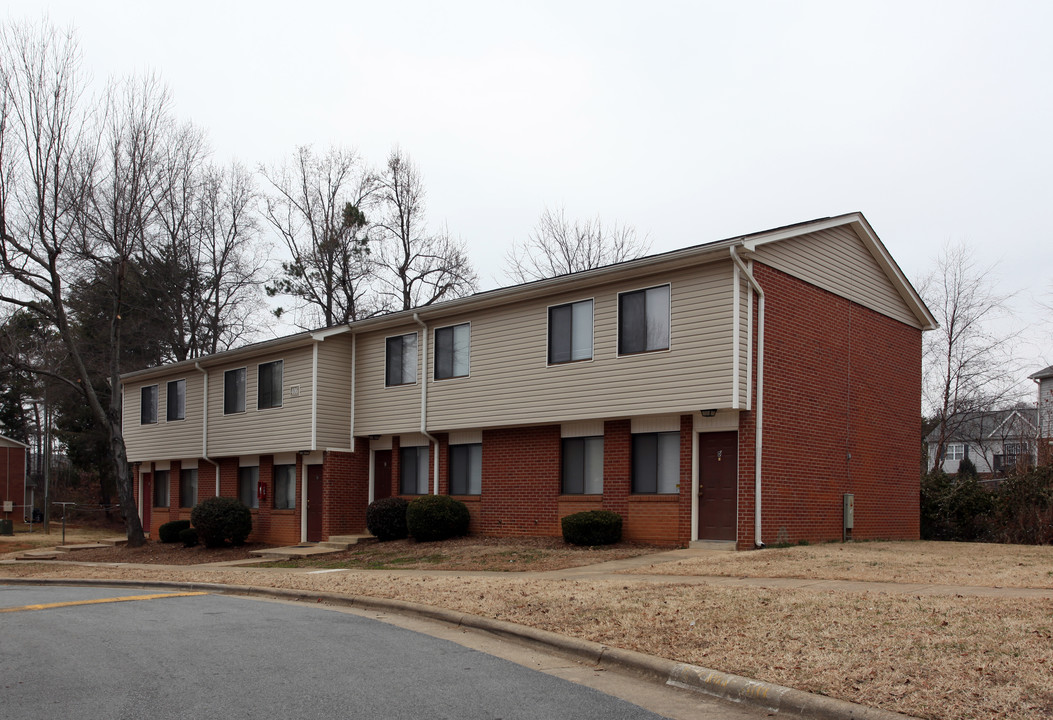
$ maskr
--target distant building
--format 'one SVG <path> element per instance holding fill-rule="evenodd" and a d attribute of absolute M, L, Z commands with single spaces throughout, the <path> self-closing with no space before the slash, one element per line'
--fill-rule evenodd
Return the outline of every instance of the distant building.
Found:
<path fill-rule="evenodd" d="M 1038 403 L 1037 421 L 1038 427 L 1038 460 L 1042 465 L 1053 463 L 1053 365 L 1028 376 L 1037 383 Z"/>
<path fill-rule="evenodd" d="M 27 476 L 27 457 L 28 445 L 4 436 L 0 435 L 0 501 L 12 503 L 13 508 L 11 518 L 21 520 L 24 511 Z M 0 505 L 0 517 L 7 517 L 7 513 L 2 512 L 5 506 Z"/>

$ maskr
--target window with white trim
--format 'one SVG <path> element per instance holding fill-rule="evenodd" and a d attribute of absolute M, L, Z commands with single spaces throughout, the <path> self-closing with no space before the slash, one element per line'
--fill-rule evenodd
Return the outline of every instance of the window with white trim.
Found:
<path fill-rule="evenodd" d="M 470 323 L 462 324 L 435 329 L 434 379 L 443 379 L 468 376 L 470 369 Z"/>
<path fill-rule="evenodd" d="M 481 495 L 481 461 L 482 447 L 481 443 L 449 445 L 450 495 Z"/>
<path fill-rule="evenodd" d="M 386 359 L 385 382 L 386 386 L 395 386 L 415 383 L 417 368 L 417 332 L 386 338 Z"/>
<path fill-rule="evenodd" d="M 662 432 L 660 433 L 644 433 L 632 435 L 632 493 L 637 494 L 674 494 L 679 492 L 680 472 L 680 432 Z"/>
<path fill-rule="evenodd" d="M 141 424 L 157 424 L 158 399 L 158 385 L 150 385 L 141 388 Z"/>
<path fill-rule="evenodd" d="M 274 475 L 274 509 L 296 509 L 296 464 L 285 464 L 283 465 L 275 465 L 273 469 Z"/>
<path fill-rule="evenodd" d="M 179 421 L 185 419 L 186 380 L 181 379 L 168 382 L 166 392 L 167 396 L 166 417 L 166 421 Z"/>
<path fill-rule="evenodd" d="M 169 507 L 170 501 L 169 470 L 158 470 L 154 472 L 153 503 L 153 507 L 164 508 Z"/>
<path fill-rule="evenodd" d="M 245 412 L 246 404 L 246 367 L 224 371 L 224 414 L 232 414 Z"/>
<path fill-rule="evenodd" d="M 283 359 L 258 365 L 257 408 L 259 410 L 282 407 L 283 401 L 282 386 L 283 378 Z"/>
<path fill-rule="evenodd" d="M 948 443 L 946 450 L 946 459 L 949 461 L 959 461 L 965 458 L 965 447 L 963 443 Z"/>
<path fill-rule="evenodd" d="M 423 495 L 428 494 L 429 464 L 429 446 L 419 446 L 417 447 L 400 447 L 399 456 L 400 494 L 411 495 Z"/>
<path fill-rule="evenodd" d="M 195 507 L 197 503 L 198 487 L 198 472 L 197 468 L 189 468 L 180 470 L 180 508 L 191 508 Z"/>
<path fill-rule="evenodd" d="M 604 439 L 601 435 L 589 437 L 568 437 L 562 439 L 562 494 L 603 494 L 603 457 Z"/>
<path fill-rule="evenodd" d="M 670 343 L 670 287 L 668 284 L 619 294 L 618 341 L 618 354 L 623 355 L 669 349 Z"/>
<path fill-rule="evenodd" d="M 258 508 L 259 466 L 241 466 L 238 472 L 238 500 L 248 507 L 254 509 Z"/>
<path fill-rule="evenodd" d="M 548 328 L 548 364 L 558 364 L 591 359 L 593 355 L 593 299 L 549 307 Z"/>

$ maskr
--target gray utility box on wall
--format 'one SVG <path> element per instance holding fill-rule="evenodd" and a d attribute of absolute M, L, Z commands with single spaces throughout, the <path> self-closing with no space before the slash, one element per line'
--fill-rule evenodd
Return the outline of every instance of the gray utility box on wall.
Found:
<path fill-rule="evenodd" d="M 843 513 L 844 523 L 843 536 L 844 540 L 850 540 L 852 537 L 852 533 L 854 525 L 854 494 L 845 493 L 843 497 Z"/>

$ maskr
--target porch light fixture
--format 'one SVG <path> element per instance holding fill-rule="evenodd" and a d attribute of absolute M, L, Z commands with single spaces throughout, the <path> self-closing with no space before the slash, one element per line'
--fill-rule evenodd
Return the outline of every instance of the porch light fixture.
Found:
<path fill-rule="evenodd" d="M 375 441 L 380 439 L 381 435 L 377 434 L 372 434 L 367 437 L 372 441 Z"/>
<path fill-rule="evenodd" d="M 304 456 L 311 454 L 311 450 L 301 450 L 297 452 L 299 455 Z"/>
<path fill-rule="evenodd" d="M 704 409 L 700 410 L 701 416 L 708 418 L 714 417 L 717 413 L 717 409 Z"/>

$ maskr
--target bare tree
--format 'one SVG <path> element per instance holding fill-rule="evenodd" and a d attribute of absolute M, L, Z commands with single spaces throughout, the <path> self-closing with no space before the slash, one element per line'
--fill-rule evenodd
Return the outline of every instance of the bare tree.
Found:
<path fill-rule="evenodd" d="M 199 296 L 205 341 L 203 349 L 206 354 L 228 349 L 256 329 L 254 318 L 260 306 L 258 292 L 264 264 L 262 257 L 254 252 L 259 244 L 260 226 L 255 209 L 257 194 L 252 175 L 244 166 L 234 162 L 227 168 L 209 167 L 205 174 L 197 215 L 200 226 L 200 241 L 198 247 L 198 265 L 201 271 L 203 292 Z"/>
<path fill-rule="evenodd" d="M 297 323 L 307 329 L 321 320 L 327 327 L 374 315 L 381 307 L 370 283 L 372 268 L 366 214 L 374 189 L 372 176 L 364 170 L 356 152 L 332 146 L 324 155 L 317 156 L 309 146 L 301 146 L 292 161 L 279 168 L 261 169 L 271 186 L 265 202 L 265 217 L 280 235 L 292 259 L 282 263 L 282 274 L 266 290 L 269 296 L 288 295 L 300 303 Z M 280 318 L 285 309 L 279 307 L 275 312 Z"/>
<path fill-rule="evenodd" d="M 159 88 L 149 82 L 126 88 L 122 103 L 114 103 L 99 135 L 93 140 L 87 116 L 79 105 L 83 91 L 79 48 L 72 32 L 60 32 L 48 23 L 37 24 L 6 24 L 0 40 L 0 73 L 4 113 L 0 143 L 0 189 L 0 265 L 14 282 L 4 287 L 0 302 L 28 309 L 56 330 L 69 356 L 72 378 L 48 368 L 35 368 L 37 372 L 55 377 L 81 392 L 97 422 L 108 429 L 109 447 L 130 546 L 139 546 L 145 540 L 134 497 L 121 426 L 120 392 L 112 391 L 104 406 L 82 353 L 66 303 L 67 279 L 90 274 L 104 265 L 115 285 L 111 288 L 114 301 L 109 315 L 111 360 L 107 377 L 111 390 L 119 387 L 119 351 L 121 340 L 121 286 L 133 246 L 139 241 L 148 212 L 150 156 L 160 126 Z"/>
<path fill-rule="evenodd" d="M 637 237 L 635 229 L 629 225 L 606 224 L 598 217 L 591 220 L 569 222 L 564 208 L 560 207 L 555 211 L 545 208 L 528 239 L 520 243 L 514 243 L 506 258 L 506 276 L 516 283 L 523 283 L 595 268 L 641 257 L 649 251 L 651 243 Z"/>
<path fill-rule="evenodd" d="M 1004 325 L 1009 316 L 1007 304 L 1012 295 L 996 292 L 995 267 L 979 267 L 970 248 L 963 244 L 946 246 L 938 259 L 934 270 L 920 285 L 921 293 L 939 324 L 939 328 L 924 335 L 923 362 L 923 397 L 926 411 L 937 424 L 939 431 L 934 457 L 937 468 L 949 437 L 954 434 L 957 424 L 974 414 L 1010 404 L 1019 374 L 1012 357 L 1012 345 L 1017 335 Z"/>
<path fill-rule="evenodd" d="M 477 285 L 477 278 L 469 260 L 463 242 L 453 239 L 446 228 L 438 232 L 430 232 L 426 223 L 426 193 L 418 167 L 397 146 L 390 154 L 384 170 L 378 178 L 378 219 L 372 228 L 380 245 L 377 274 L 383 293 L 390 301 L 394 309 L 404 310 L 462 296 L 474 291 Z"/>

